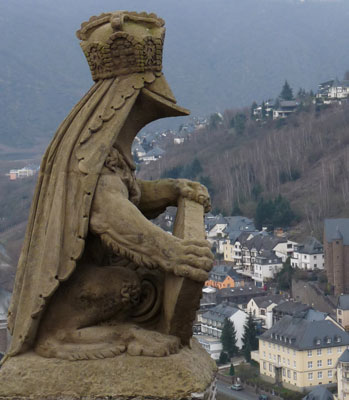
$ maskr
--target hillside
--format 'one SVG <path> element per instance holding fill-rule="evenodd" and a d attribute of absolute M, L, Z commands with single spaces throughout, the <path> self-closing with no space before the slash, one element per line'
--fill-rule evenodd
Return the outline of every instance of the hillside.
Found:
<path fill-rule="evenodd" d="M 319 112 L 313 107 L 290 117 L 283 124 L 279 121 L 271 121 L 263 126 L 248 118 L 243 134 L 237 134 L 230 121 L 238 112 L 233 110 L 225 112 L 223 124 L 215 128 L 209 128 L 196 132 L 183 145 L 170 145 L 164 158 L 141 168 L 139 176 L 153 179 L 171 175 L 180 168 L 192 165 L 194 153 L 202 169 L 190 176 L 209 184 L 213 200 L 213 208 L 229 214 L 234 207 L 239 207 L 243 214 L 250 217 L 254 217 L 257 204 L 262 198 L 270 199 L 280 194 L 290 201 L 292 208 L 298 217 L 293 228 L 298 235 L 314 233 L 321 239 L 323 219 L 327 217 L 348 217 L 349 180 L 349 105 L 333 106 Z"/>
<path fill-rule="evenodd" d="M 160 0 L 150 0 L 145 3 L 138 0 L 120 0 L 116 3 L 111 0 L 61 0 L 57 2 L 42 0 L 13 0 L 0 2 L 0 56 L 0 159 L 18 157 L 18 149 L 28 148 L 27 153 L 41 154 L 58 125 L 92 83 L 89 71 L 75 34 L 81 23 L 92 15 L 116 9 L 127 9 L 155 11 L 166 20 L 167 31 L 164 58 L 164 72 L 180 104 L 191 109 L 194 115 L 203 115 L 228 108 L 251 104 L 253 100 L 260 101 L 267 93 L 274 97 L 286 77 L 294 88 L 302 87 L 315 89 L 318 83 L 337 76 L 342 76 L 349 64 L 349 53 L 343 50 L 347 48 L 349 4 L 346 0 L 334 2 L 267 0 L 198 0 L 167 2 Z M 163 122 L 163 126 L 171 126 L 172 120 Z M 329 24 L 329 14 L 335 23 Z M 13 148 L 2 148 L 8 144 Z"/>

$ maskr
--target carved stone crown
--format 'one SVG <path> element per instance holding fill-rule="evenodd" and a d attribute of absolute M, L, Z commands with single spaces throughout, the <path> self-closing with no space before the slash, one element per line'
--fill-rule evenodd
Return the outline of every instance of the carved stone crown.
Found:
<path fill-rule="evenodd" d="M 81 28 L 77 33 L 77 37 L 82 41 L 80 44 L 87 59 L 92 75 L 93 80 L 105 79 L 137 72 L 152 71 L 156 73 L 160 73 L 162 69 L 162 55 L 165 32 L 164 21 L 153 14 L 120 11 L 116 12 L 103 14 L 97 17 L 91 17 L 89 21 L 82 23 Z"/>

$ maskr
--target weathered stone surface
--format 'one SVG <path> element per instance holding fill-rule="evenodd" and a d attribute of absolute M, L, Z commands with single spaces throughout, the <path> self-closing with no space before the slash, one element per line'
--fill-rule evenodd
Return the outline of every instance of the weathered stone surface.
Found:
<path fill-rule="evenodd" d="M 140 129 L 155 119 L 189 114 L 187 110 L 178 106 L 161 70 L 162 49 L 165 31 L 164 22 L 154 14 L 120 11 L 93 17 L 85 23 L 77 33 L 96 83 L 65 119 L 57 131 L 42 160 L 25 239 L 17 270 L 15 286 L 8 319 L 12 342 L 0 373 L 0 394 L 5 398 L 76 398 L 131 397 L 174 398 L 207 397 L 214 377 L 215 365 L 203 349 L 196 344 L 190 349 L 193 322 L 200 299 L 202 287 L 212 266 L 213 255 L 205 238 L 203 216 L 210 208 L 210 199 L 206 188 L 199 183 L 183 179 L 165 179 L 154 181 L 143 181 L 137 178 L 131 151 L 133 141 Z M 150 220 L 163 212 L 169 206 L 178 206 L 173 236 L 153 224 Z"/>
<path fill-rule="evenodd" d="M 126 354 L 111 359 L 73 361 L 43 358 L 32 352 L 12 358 L 1 368 L 0 398 L 11 399 L 16 398 L 49 399 L 132 398 L 157 398 L 168 399 L 191 398 L 193 393 L 201 393 L 208 389 L 214 379 L 215 364 L 206 352 L 194 339 L 192 349 L 184 348 L 177 354 L 161 358 L 130 356 Z"/>

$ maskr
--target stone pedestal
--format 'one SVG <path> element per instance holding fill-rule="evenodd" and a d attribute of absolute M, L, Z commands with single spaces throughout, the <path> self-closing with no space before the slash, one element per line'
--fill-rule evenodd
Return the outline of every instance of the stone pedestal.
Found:
<path fill-rule="evenodd" d="M 214 362 L 207 353 L 194 339 L 190 350 L 187 346 L 177 354 L 161 358 L 123 355 L 113 358 L 98 360 L 71 361 L 43 358 L 33 353 L 27 353 L 10 359 L 5 362 L 0 371 L 0 399 L 38 399 L 42 400 L 61 399 L 73 400 L 112 399 L 188 399 L 199 398 L 205 400 L 213 399 L 215 394 L 214 384 L 216 367 Z"/>

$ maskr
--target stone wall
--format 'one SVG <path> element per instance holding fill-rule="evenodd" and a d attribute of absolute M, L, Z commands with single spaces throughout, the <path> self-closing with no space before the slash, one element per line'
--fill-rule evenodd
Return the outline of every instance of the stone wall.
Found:
<path fill-rule="evenodd" d="M 292 280 L 292 297 L 296 300 L 313 307 L 313 308 L 317 310 L 325 313 L 336 314 L 336 305 L 326 296 L 323 293 L 314 282 L 305 281 L 301 280 Z"/>

